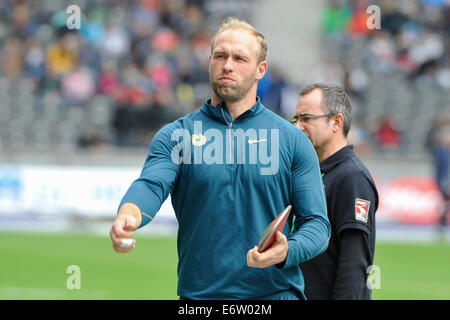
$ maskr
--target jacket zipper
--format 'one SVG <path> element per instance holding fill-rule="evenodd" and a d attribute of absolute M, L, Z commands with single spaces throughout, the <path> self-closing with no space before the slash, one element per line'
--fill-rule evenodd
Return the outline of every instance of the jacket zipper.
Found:
<path fill-rule="evenodd" d="M 229 128 L 230 147 L 230 164 L 234 163 L 233 162 L 233 150 L 234 148 L 233 143 L 234 145 L 233 136 L 233 126 L 232 128 L 233 123 L 228 122 L 224 114 L 223 108 L 221 106 L 221 109 L 223 117 Z"/>

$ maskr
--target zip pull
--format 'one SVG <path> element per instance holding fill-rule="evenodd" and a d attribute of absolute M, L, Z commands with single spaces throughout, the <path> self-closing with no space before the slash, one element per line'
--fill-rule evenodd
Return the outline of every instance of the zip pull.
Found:
<path fill-rule="evenodd" d="M 233 138 L 233 124 L 232 122 L 228 122 L 224 114 L 223 108 L 221 106 L 221 109 L 223 117 L 229 128 L 229 134 L 230 148 L 229 153 L 230 151 L 230 158 L 229 160 L 231 165 L 233 162 L 233 157 L 234 159 L 233 152 L 234 147 Z"/>
<path fill-rule="evenodd" d="M 227 121 L 227 120 L 224 113 L 223 108 L 221 105 L 221 110 L 223 117 L 223 118 L 227 124 L 230 129 L 232 129 L 232 121 L 231 123 Z"/>

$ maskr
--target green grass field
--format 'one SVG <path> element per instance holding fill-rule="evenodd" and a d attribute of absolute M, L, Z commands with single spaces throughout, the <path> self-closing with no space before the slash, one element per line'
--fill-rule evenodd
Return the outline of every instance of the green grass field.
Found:
<path fill-rule="evenodd" d="M 176 269 L 177 265 L 176 238 L 159 238 L 137 237 L 137 245 L 135 250 L 128 254 L 118 254 L 113 251 L 109 237 L 102 237 L 83 235 L 48 235 L 0 233 L 0 299 L 178 299 L 176 292 Z M 422 244 L 403 244 L 382 242 L 377 244 L 375 263 L 381 269 L 381 289 L 373 291 L 373 299 L 450 299 L 450 243 Z M 70 265 L 76 265 L 80 268 L 81 289 L 68 290 L 65 282 L 72 275 L 65 272 Z"/>

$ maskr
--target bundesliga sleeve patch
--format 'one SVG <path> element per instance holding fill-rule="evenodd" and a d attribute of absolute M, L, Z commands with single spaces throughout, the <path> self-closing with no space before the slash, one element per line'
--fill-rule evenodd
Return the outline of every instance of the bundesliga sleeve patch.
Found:
<path fill-rule="evenodd" d="M 370 201 L 362 199 L 356 198 L 355 201 L 355 219 L 367 223 L 369 210 L 370 205 Z"/>

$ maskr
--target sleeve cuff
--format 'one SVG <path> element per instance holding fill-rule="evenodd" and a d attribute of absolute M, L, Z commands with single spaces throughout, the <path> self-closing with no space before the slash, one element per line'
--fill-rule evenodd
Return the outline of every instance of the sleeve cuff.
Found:
<path fill-rule="evenodd" d="M 134 182 L 130 187 L 120 203 L 119 208 L 125 203 L 128 202 L 134 203 L 141 211 L 142 220 L 141 224 L 139 228 L 149 223 L 160 208 L 160 200 L 158 196 L 151 189 L 146 187 L 144 183 L 140 182 Z"/>
<path fill-rule="evenodd" d="M 141 217 L 142 215 L 141 224 L 138 228 L 140 228 L 144 226 L 149 223 L 149 222 L 153 220 L 153 219 L 154 218 L 149 215 L 141 211 Z"/>
<path fill-rule="evenodd" d="M 288 241 L 288 247 L 289 245 L 288 253 L 286 257 L 285 261 L 282 262 L 275 265 L 277 268 L 282 269 L 287 268 L 291 266 L 297 265 L 297 264 L 294 260 L 296 259 L 294 259 L 292 251 L 296 249 L 293 248 L 295 241 L 296 240 L 291 239 L 289 240 Z"/>

